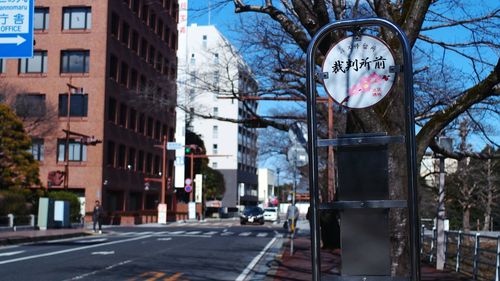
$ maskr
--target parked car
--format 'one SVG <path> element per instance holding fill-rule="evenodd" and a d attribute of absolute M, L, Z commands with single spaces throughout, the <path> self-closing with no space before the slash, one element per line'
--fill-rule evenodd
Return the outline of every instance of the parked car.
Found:
<path fill-rule="evenodd" d="M 245 225 L 247 223 L 255 223 L 264 224 L 264 212 L 261 207 L 251 206 L 250 207 L 246 207 L 240 215 L 240 223 L 241 225 Z"/>
<path fill-rule="evenodd" d="M 273 222 L 278 221 L 278 212 L 277 207 L 269 207 L 264 209 L 264 220 L 267 221 L 271 221 Z"/>

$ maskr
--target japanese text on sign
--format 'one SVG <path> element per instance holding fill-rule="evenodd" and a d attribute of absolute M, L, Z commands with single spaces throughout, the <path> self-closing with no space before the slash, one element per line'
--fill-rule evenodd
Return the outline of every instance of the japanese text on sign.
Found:
<path fill-rule="evenodd" d="M 323 67 L 323 72 L 328 75 L 324 80 L 327 93 L 336 101 L 341 104 L 350 108 L 363 108 L 371 106 L 375 104 L 385 97 L 392 87 L 395 77 L 395 73 L 390 73 L 391 67 L 395 64 L 393 55 L 385 43 L 375 37 L 363 35 L 359 37 L 347 37 L 339 42 L 331 48 L 326 57 Z"/>
<path fill-rule="evenodd" d="M 20 33 L 29 33 L 29 21 L 28 19 L 30 10 L 28 0 L 0 0 L 0 32 L 5 34 Z"/>

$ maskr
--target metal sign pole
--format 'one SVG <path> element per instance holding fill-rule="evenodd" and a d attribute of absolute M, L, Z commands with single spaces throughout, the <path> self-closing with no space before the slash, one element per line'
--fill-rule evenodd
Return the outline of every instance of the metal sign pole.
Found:
<path fill-rule="evenodd" d="M 410 43 L 403 31 L 395 24 L 385 19 L 376 18 L 345 20 L 332 23 L 326 25 L 319 30 L 312 39 L 307 50 L 306 69 L 307 111 L 308 135 L 309 141 L 308 145 L 309 161 L 309 171 L 310 175 L 309 180 L 311 196 L 310 200 L 312 212 L 311 228 L 312 232 L 311 238 L 312 258 L 312 280 L 317 281 L 321 280 L 320 267 L 320 230 L 319 223 L 318 156 L 317 148 L 318 146 L 316 108 L 315 57 L 319 44 L 329 33 L 337 29 L 376 25 L 385 27 L 394 31 L 398 38 L 402 46 L 403 52 L 403 65 L 405 94 L 404 98 L 406 131 L 405 140 L 407 156 L 408 190 L 408 212 L 410 223 L 410 231 L 409 235 L 411 267 L 411 280 L 420 280 L 419 245 L 419 237 L 416 180 L 416 149 L 415 138 L 414 105 L 411 47 Z"/>

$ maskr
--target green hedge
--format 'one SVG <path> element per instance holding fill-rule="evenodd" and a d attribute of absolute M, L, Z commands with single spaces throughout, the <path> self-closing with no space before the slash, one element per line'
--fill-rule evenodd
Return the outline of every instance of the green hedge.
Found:
<path fill-rule="evenodd" d="M 0 216 L 4 216 L 8 214 L 21 215 L 27 215 L 31 213 L 32 205 L 28 203 L 25 196 L 22 192 L 13 190 L 0 190 Z"/>

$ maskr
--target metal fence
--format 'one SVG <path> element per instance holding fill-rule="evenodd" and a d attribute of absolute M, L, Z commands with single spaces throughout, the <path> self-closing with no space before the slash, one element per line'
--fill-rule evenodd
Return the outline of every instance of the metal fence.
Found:
<path fill-rule="evenodd" d="M 35 215 L 16 216 L 12 214 L 8 214 L 7 216 L 0 216 L 0 231 L 10 231 L 15 230 L 13 231 L 24 229 L 34 229 L 35 225 Z"/>
<path fill-rule="evenodd" d="M 483 234 L 479 232 L 445 231 L 445 241 L 446 245 L 445 254 L 445 269 L 454 270 L 469 276 L 474 280 L 500 281 L 500 235 L 493 233 Z M 436 229 L 429 230 L 422 226 L 421 256 L 424 261 L 434 264 L 436 260 L 436 247 L 437 243 L 436 238 Z"/>

